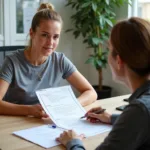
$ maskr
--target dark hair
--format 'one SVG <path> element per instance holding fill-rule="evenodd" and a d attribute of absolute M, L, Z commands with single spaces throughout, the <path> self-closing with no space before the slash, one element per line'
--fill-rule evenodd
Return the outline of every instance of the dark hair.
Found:
<path fill-rule="evenodd" d="M 60 22 L 62 24 L 63 22 L 61 17 L 54 9 L 53 5 L 49 3 L 41 3 L 39 8 L 38 8 L 37 12 L 34 16 L 32 20 L 31 27 L 31 29 L 35 32 L 37 27 L 38 27 L 41 21 L 44 20 L 52 20 Z M 32 44 L 32 42 L 30 38 L 29 46 L 33 45 Z"/>
<path fill-rule="evenodd" d="M 147 21 L 143 19 L 136 17 L 132 17 L 132 18 L 120 22 L 116 24 L 113 28 L 111 32 L 110 40 L 113 50 L 112 54 L 114 57 L 118 54 L 121 58 L 129 67 L 130 68 L 139 75 L 142 76 L 148 75 L 150 72 L 150 23 Z"/>

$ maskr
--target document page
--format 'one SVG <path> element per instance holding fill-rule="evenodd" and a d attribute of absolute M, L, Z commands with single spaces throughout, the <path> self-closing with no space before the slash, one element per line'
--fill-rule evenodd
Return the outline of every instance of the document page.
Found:
<path fill-rule="evenodd" d="M 42 106 L 46 112 L 50 117 L 55 124 L 59 127 L 63 128 L 68 129 L 68 121 L 63 121 L 68 119 L 71 121 L 75 120 L 73 119 L 78 119 L 82 116 L 84 116 L 86 112 L 79 102 L 76 98 L 70 86 L 63 86 L 65 87 L 53 88 L 49 88 L 40 90 L 36 92 L 37 95 Z M 72 118 L 71 120 L 69 119 Z"/>
<path fill-rule="evenodd" d="M 91 136 L 97 133 L 105 132 L 107 129 L 107 131 L 111 129 L 111 127 L 110 125 L 98 124 L 94 124 L 90 123 L 84 119 L 80 119 L 81 117 L 85 115 L 86 112 L 79 102 L 76 98 L 70 86 L 63 86 L 65 87 L 54 88 L 50 88 L 37 91 L 36 93 L 39 99 L 41 104 L 46 112 L 57 126 L 66 129 L 72 129 L 77 130 L 75 131 L 81 134 L 84 130 L 84 132 L 87 136 Z"/>
<path fill-rule="evenodd" d="M 68 119 L 67 117 L 66 121 L 64 118 L 64 122 L 67 122 L 68 124 L 68 128 L 69 128 L 75 131 L 79 134 L 84 134 L 86 138 L 87 137 L 93 136 L 95 135 L 106 132 L 111 130 L 112 126 L 107 124 L 99 123 L 91 123 L 89 122 L 85 119 L 74 118 Z"/>
<path fill-rule="evenodd" d="M 13 134 L 29 141 L 41 146 L 45 148 L 48 148 L 61 144 L 55 140 L 63 131 L 61 128 L 52 128 L 51 125 L 47 126 L 49 125 L 44 125 L 42 126 L 36 127 L 28 129 L 18 131 L 14 132 L 13 133 Z"/>
<path fill-rule="evenodd" d="M 48 148 L 56 146 L 60 144 L 60 143 L 55 140 L 58 136 L 59 137 L 62 132 L 66 130 L 57 127 L 53 129 L 52 124 L 49 125 L 44 125 L 37 127 L 35 127 L 18 131 L 13 132 L 13 134 L 22 138 L 26 140 L 41 146 L 45 148 Z M 110 130 L 112 128 L 108 125 L 98 124 L 92 124 L 88 122 L 85 120 L 75 120 L 71 122 L 74 123 L 69 125 L 71 125 L 73 130 L 77 132 L 77 134 L 83 134 L 87 137 L 102 133 Z"/>
<path fill-rule="evenodd" d="M 76 98 L 70 86 L 63 86 L 65 87 L 54 88 L 50 88 L 37 91 L 36 93 L 38 97 L 41 104 L 46 112 L 57 126 L 55 129 L 46 125 L 29 129 L 27 129 L 19 131 L 12 133 L 32 142 L 42 146 L 42 147 L 49 148 L 58 145 L 59 143 L 55 141 L 55 138 L 58 137 L 65 130 L 71 129 L 77 132 L 77 134 L 83 134 L 87 137 L 102 133 L 111 130 L 111 125 L 102 124 L 100 123 L 94 124 L 89 122 L 84 118 L 85 119 L 80 119 L 81 117 L 85 115 L 86 112 L 79 102 Z"/>

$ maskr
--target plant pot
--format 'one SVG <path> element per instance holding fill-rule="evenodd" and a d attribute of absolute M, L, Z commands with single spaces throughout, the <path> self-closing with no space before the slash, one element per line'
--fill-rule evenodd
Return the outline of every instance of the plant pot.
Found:
<path fill-rule="evenodd" d="M 95 90 L 98 96 L 97 100 L 108 98 L 112 97 L 111 96 L 111 94 L 112 88 L 108 86 L 102 86 L 102 90 L 100 90 L 98 89 L 98 85 L 93 85 L 93 87 Z"/>

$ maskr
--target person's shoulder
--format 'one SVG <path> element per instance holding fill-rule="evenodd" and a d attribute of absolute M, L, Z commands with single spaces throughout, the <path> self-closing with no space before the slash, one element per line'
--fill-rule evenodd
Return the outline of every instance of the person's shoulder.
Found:
<path fill-rule="evenodd" d="M 55 59 L 55 61 L 58 60 L 58 61 L 64 59 L 62 58 L 66 57 L 64 53 L 60 52 L 53 52 L 50 56 L 54 62 Z"/>
<path fill-rule="evenodd" d="M 52 57 L 64 57 L 65 55 L 65 54 L 61 52 L 56 52 L 56 51 L 52 53 Z"/>
<path fill-rule="evenodd" d="M 8 58 L 12 60 L 20 58 L 22 58 L 24 54 L 22 53 L 24 53 L 24 49 L 20 49 L 18 50 L 17 50 L 13 52 L 6 56 L 6 58 Z"/>
<path fill-rule="evenodd" d="M 150 90 L 148 90 L 145 92 L 139 97 L 135 100 L 135 103 L 139 104 L 143 104 L 148 110 L 150 113 Z"/>
<path fill-rule="evenodd" d="M 135 111 L 139 111 L 140 110 L 149 118 L 150 116 L 150 99 L 149 101 L 150 97 L 150 90 L 148 89 L 144 91 L 142 91 L 144 92 L 132 101 L 131 100 L 130 105 L 127 105 L 132 108 L 132 112 L 133 111 L 133 107 Z M 149 120 L 148 118 L 149 122 L 150 122 L 150 118 Z"/>

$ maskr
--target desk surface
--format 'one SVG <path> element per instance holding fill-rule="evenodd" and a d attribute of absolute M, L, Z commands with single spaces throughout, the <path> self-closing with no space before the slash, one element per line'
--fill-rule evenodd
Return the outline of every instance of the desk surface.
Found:
<path fill-rule="evenodd" d="M 32 143 L 20 138 L 13 135 L 12 136 L 12 132 L 29 128 L 38 126 L 43 125 L 46 121 L 40 119 L 34 118 L 24 117 L 4 116 L 0 116 L 0 149 L 5 150 L 43 150 L 45 149 L 41 147 L 33 143 Z M 91 108 L 98 106 L 102 106 L 102 107 L 107 109 L 108 112 L 113 113 L 118 113 L 120 112 L 115 110 L 116 107 L 121 105 L 128 104 L 128 103 L 123 101 L 124 98 L 128 98 L 129 96 L 130 95 L 126 95 L 124 96 L 120 96 L 107 99 L 103 100 L 99 100 L 90 105 L 84 108 L 87 110 L 88 110 Z M 103 133 L 86 139 L 85 138 L 83 142 L 87 150 L 90 150 L 96 148 L 104 139 L 107 136 L 108 132 Z M 65 148 L 61 145 L 51 148 L 48 149 L 52 150 L 62 150 Z"/>

